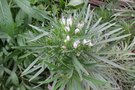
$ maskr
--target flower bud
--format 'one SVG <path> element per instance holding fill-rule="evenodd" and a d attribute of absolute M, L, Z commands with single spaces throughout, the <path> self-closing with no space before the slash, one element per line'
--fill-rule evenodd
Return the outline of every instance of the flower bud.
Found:
<path fill-rule="evenodd" d="M 83 45 L 87 44 L 88 42 L 85 38 L 83 41 Z"/>
<path fill-rule="evenodd" d="M 70 37 L 69 34 L 66 38 L 67 41 L 70 41 Z"/>
<path fill-rule="evenodd" d="M 70 41 L 70 36 L 69 35 L 65 37 L 67 38 L 63 41 L 66 43 L 68 41 Z"/>
<path fill-rule="evenodd" d="M 67 26 L 71 26 L 73 22 L 73 19 L 71 15 L 68 19 L 67 17 Z"/>
<path fill-rule="evenodd" d="M 84 39 L 83 41 L 83 45 L 93 46 L 92 42 L 90 41 L 92 40 L 88 40 Z"/>
<path fill-rule="evenodd" d="M 76 49 L 80 43 L 80 40 L 78 40 L 73 43 L 73 47 Z"/>
<path fill-rule="evenodd" d="M 64 24 L 66 24 L 66 20 L 63 15 L 61 19 L 62 24 L 66 25 Z"/>
<path fill-rule="evenodd" d="M 70 31 L 70 27 L 68 26 L 66 26 L 65 29 L 66 32 L 69 32 Z"/>
<path fill-rule="evenodd" d="M 84 27 L 84 23 L 78 23 L 77 26 L 80 30 L 81 29 Z"/>
<path fill-rule="evenodd" d="M 76 34 L 81 31 L 77 28 L 76 30 L 75 28 L 75 34 Z"/>

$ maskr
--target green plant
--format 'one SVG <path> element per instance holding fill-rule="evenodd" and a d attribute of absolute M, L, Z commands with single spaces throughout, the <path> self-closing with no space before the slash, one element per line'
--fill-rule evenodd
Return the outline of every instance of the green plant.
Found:
<path fill-rule="evenodd" d="M 126 39 L 126 41 L 129 45 L 130 43 L 133 39 L 134 37 L 134 32 L 133 34 L 134 30 L 134 20 L 133 20 L 135 16 L 133 15 L 135 15 L 134 12 L 134 4 L 135 2 L 134 1 L 122 0 L 121 1 L 121 7 L 118 3 L 118 5 L 114 5 L 117 7 L 114 7 L 112 11 L 113 11 L 114 15 L 113 13 L 113 17 L 115 17 L 115 22 L 118 22 L 118 27 L 119 25 L 122 29 L 123 27 L 124 33 L 128 34 L 126 33 L 130 33 L 132 35 Z"/>
<path fill-rule="evenodd" d="M 23 0 L 0 0 L 0 90 L 47 90 L 52 88 L 52 90 L 112 90 L 116 89 L 125 90 L 129 90 L 133 89 L 135 80 L 134 77 L 134 45 L 135 39 L 133 39 L 133 35 L 129 36 L 131 32 L 130 31 L 133 27 L 134 23 L 130 20 L 125 22 L 125 18 L 120 18 L 118 17 L 121 21 L 114 20 L 117 18 L 112 19 L 113 8 L 107 7 L 106 5 L 104 9 L 91 10 L 89 5 L 83 0 Z M 125 42 L 126 38 L 129 42 Z M 111 1 L 107 0 L 108 4 Z M 118 15 L 116 13 L 113 17 Z M 132 22 L 132 25 L 128 24 Z"/>
<path fill-rule="evenodd" d="M 109 6 L 100 6 L 100 9 L 99 7 L 95 9 L 96 14 L 95 12 L 95 14 L 99 17 L 102 17 L 102 22 L 108 22 L 112 20 L 113 20 L 112 14 L 113 16 L 113 11 L 111 9 L 107 8 Z"/>
<path fill-rule="evenodd" d="M 112 90 L 117 88 L 121 89 L 117 80 L 119 79 L 116 79 L 117 75 L 113 74 L 115 71 L 119 74 L 119 70 L 124 72 L 129 70 L 129 68 L 124 66 L 126 64 L 120 62 L 129 58 L 128 54 L 130 54 L 127 49 L 124 50 L 119 47 L 119 40 L 129 36 L 129 34 L 125 35 L 121 35 L 121 28 L 116 28 L 114 23 L 108 22 L 100 24 L 101 18 L 97 21 L 93 20 L 93 13 L 90 9 L 90 5 L 86 11 L 86 3 L 81 11 L 74 11 L 74 13 L 63 13 L 61 20 L 55 16 L 52 20 L 50 17 L 50 22 L 47 26 L 39 27 L 29 24 L 34 29 L 27 32 L 23 35 L 21 37 L 25 39 L 27 43 L 24 45 L 11 47 L 19 50 L 27 50 L 26 54 L 21 57 L 25 58 L 32 55 L 36 58 L 31 64 L 26 67 L 23 67 L 24 71 L 22 72 L 22 76 L 27 78 L 30 82 L 35 81 L 39 84 L 33 88 L 35 88 L 46 85 L 47 83 L 51 85 L 52 90 L 91 90 L 89 89 L 98 90 Z M 48 78 L 44 78 L 43 74 L 47 71 L 45 70 L 49 70 L 49 74 Z"/>
<path fill-rule="evenodd" d="M 20 51 L 15 49 L 10 48 L 13 46 L 19 45 L 23 45 L 24 41 L 17 35 L 24 33 L 26 29 L 27 31 L 28 25 L 28 23 L 34 23 L 32 22 L 40 23 L 40 19 L 41 20 L 45 18 L 41 18 L 46 14 L 45 12 L 36 7 L 33 8 L 30 4 L 30 2 L 26 0 L 0 0 L 0 90 L 24 90 L 28 89 L 31 90 L 31 87 L 27 85 L 31 85 L 33 82 L 32 83 L 28 83 L 27 80 L 24 80 L 23 77 L 20 77 L 22 70 L 21 72 L 21 67 L 25 66 L 25 63 L 31 62 L 29 61 L 32 57 L 32 56 L 26 59 L 25 57 L 26 62 L 21 58 L 17 58 L 21 56 L 20 55 L 24 54 L 24 51 Z M 21 6 L 22 9 L 20 9 Z M 41 15 L 44 14 L 43 16 Z M 18 7 L 19 5 L 20 7 Z M 33 15 L 34 13 L 34 17 Z M 37 87 L 36 89 L 38 89 Z"/>

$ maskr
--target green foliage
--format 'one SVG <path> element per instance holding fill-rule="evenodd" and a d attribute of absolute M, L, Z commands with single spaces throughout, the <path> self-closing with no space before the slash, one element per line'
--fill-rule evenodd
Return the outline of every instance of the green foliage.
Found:
<path fill-rule="evenodd" d="M 120 18 L 121 21 L 117 21 L 117 14 L 113 14 L 113 9 L 105 7 L 92 10 L 90 5 L 82 0 L 42 0 L 0 0 L 0 90 L 112 90 L 117 89 L 124 90 L 131 90 L 134 86 L 134 63 L 135 56 L 133 49 L 134 49 L 135 41 L 134 37 L 129 35 L 133 33 L 130 31 L 133 27 L 134 23 L 133 22 L 130 26 L 130 22 Z M 128 42 L 123 41 L 128 39 Z M 107 0 L 108 2 L 112 1 Z"/>
<path fill-rule="evenodd" d="M 13 47 L 20 50 L 28 48 L 28 53 L 32 52 L 36 56 L 38 56 L 38 58 L 34 60 L 31 64 L 27 66 L 27 68 L 23 71 L 22 76 L 26 76 L 27 78 L 30 74 L 34 73 L 32 74 L 34 75 L 28 78 L 31 82 L 32 81 L 40 76 L 41 76 L 45 69 L 49 69 L 50 75 L 47 79 L 42 80 L 38 82 L 40 84 L 35 87 L 48 83 L 52 83 L 52 90 L 63 90 L 64 88 L 68 90 L 84 90 L 92 88 L 94 90 L 107 90 L 113 89 L 117 87 L 118 87 L 117 80 L 110 75 L 113 73 L 114 68 L 116 68 L 122 70 L 128 70 L 123 64 L 119 65 L 116 61 L 121 61 L 120 57 L 124 57 L 129 58 L 122 54 L 127 53 L 128 53 L 128 50 L 122 50 L 117 46 L 118 42 L 117 41 L 124 38 L 125 37 L 129 36 L 129 34 L 125 35 L 120 35 L 121 29 L 121 28 L 114 29 L 115 25 L 115 23 L 106 22 L 101 24 L 101 18 L 97 21 L 92 20 L 93 14 L 93 13 L 88 6 L 88 10 L 86 10 L 86 6 L 84 6 L 82 10 L 78 12 L 76 10 L 72 17 L 70 13 L 64 14 L 63 15 L 61 19 L 56 18 L 52 21 L 50 23 L 48 27 L 39 27 L 31 25 L 30 26 L 36 31 L 30 31 L 26 32 L 23 38 L 25 38 L 28 43 L 27 42 L 28 45 Z M 103 87 L 104 85 L 108 85 L 108 87 Z M 114 52 L 119 52 L 118 54 L 116 53 L 111 53 Z M 111 80 L 110 78 L 106 77 L 111 77 Z M 76 30 L 78 29 L 79 31 Z M 108 72 L 111 71 L 110 73 Z"/>
<path fill-rule="evenodd" d="M 14 27 L 14 23 L 10 9 L 9 4 L 8 6 L 7 0 L 0 0 L 0 31 L 1 31 L 5 32 L 11 36 L 13 36 L 14 32 L 15 34 Z"/>
<path fill-rule="evenodd" d="M 43 16 L 45 17 L 47 14 L 47 12 L 46 11 L 42 11 L 35 7 L 31 7 L 30 2 L 27 0 L 15 0 L 15 1 L 20 8 L 31 17 L 36 18 L 36 19 L 42 21 L 43 19 L 44 21 Z"/>

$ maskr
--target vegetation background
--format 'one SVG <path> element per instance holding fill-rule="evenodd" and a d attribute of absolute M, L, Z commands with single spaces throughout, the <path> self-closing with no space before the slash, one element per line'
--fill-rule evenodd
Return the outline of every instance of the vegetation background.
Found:
<path fill-rule="evenodd" d="M 135 45 L 134 33 L 135 23 L 134 21 L 135 17 L 135 0 L 0 0 L 0 90 L 135 90 Z"/>

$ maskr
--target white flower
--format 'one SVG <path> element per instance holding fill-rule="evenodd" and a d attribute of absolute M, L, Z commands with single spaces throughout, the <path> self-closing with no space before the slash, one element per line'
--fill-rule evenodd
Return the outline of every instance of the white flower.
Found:
<path fill-rule="evenodd" d="M 67 41 L 70 41 L 70 37 L 71 36 L 67 35 L 65 41 L 64 39 L 65 44 Z"/>
<path fill-rule="evenodd" d="M 80 30 L 81 29 L 84 27 L 84 23 L 78 23 L 77 26 Z"/>
<path fill-rule="evenodd" d="M 88 42 L 85 38 L 83 41 L 83 45 L 87 44 Z"/>
<path fill-rule="evenodd" d="M 92 42 L 89 42 L 88 46 L 93 46 Z"/>
<path fill-rule="evenodd" d="M 61 48 L 66 49 L 66 46 L 62 46 Z"/>
<path fill-rule="evenodd" d="M 68 19 L 67 17 L 67 26 L 71 26 L 73 22 L 73 19 L 71 15 Z"/>
<path fill-rule="evenodd" d="M 76 30 L 75 28 L 75 34 L 76 34 L 81 31 L 77 28 Z"/>
<path fill-rule="evenodd" d="M 73 47 L 76 49 L 80 43 L 80 40 L 78 40 L 73 43 Z"/>
<path fill-rule="evenodd" d="M 70 31 L 70 27 L 68 26 L 66 26 L 65 29 L 65 31 L 69 32 Z"/>
<path fill-rule="evenodd" d="M 69 34 L 66 38 L 67 41 L 70 41 L 70 37 Z"/>
<path fill-rule="evenodd" d="M 93 46 L 92 42 L 90 41 L 92 40 L 88 40 L 84 39 L 83 41 L 83 45 Z"/>
<path fill-rule="evenodd" d="M 62 24 L 66 25 L 64 24 L 66 24 L 66 20 L 63 15 L 61 19 Z"/>

